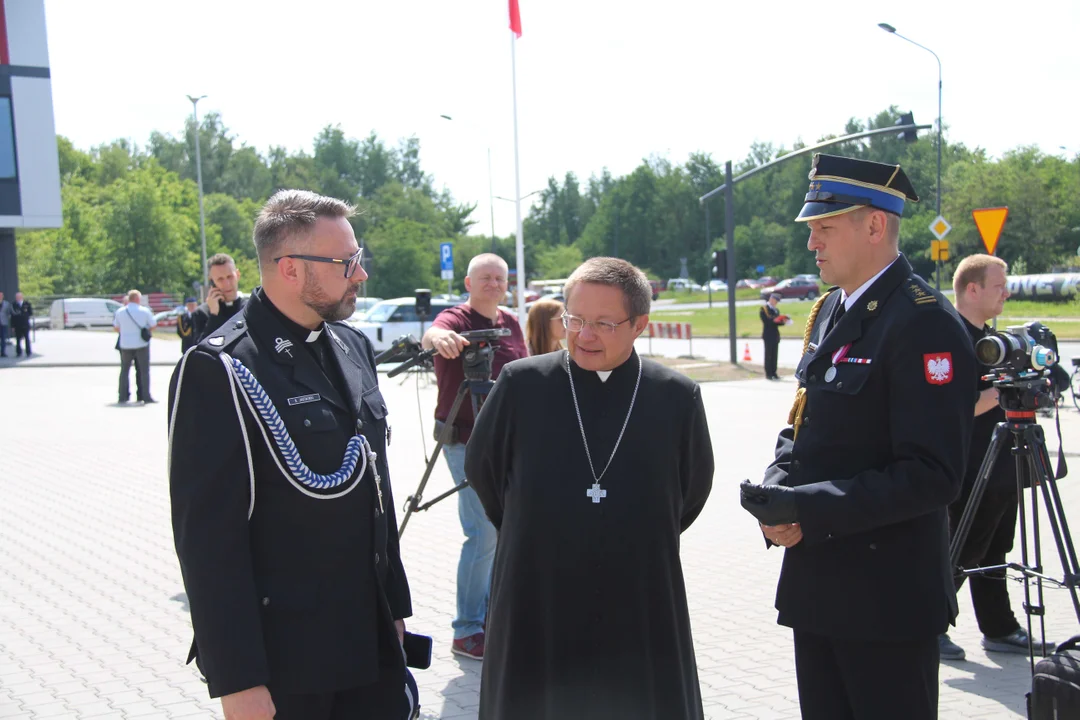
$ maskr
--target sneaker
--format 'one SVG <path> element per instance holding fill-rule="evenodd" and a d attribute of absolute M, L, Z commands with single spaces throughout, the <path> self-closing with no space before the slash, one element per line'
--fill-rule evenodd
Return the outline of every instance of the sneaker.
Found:
<path fill-rule="evenodd" d="M 452 653 L 473 659 L 482 660 L 484 653 L 484 633 L 477 633 L 464 638 L 454 640 L 451 649 Z"/>
<path fill-rule="evenodd" d="M 142 401 L 145 404 L 155 404 L 158 402 L 154 399 L 152 398 L 148 398 Z"/>
<path fill-rule="evenodd" d="M 964 649 L 952 641 L 947 633 L 938 636 L 939 654 L 941 660 L 949 660 L 960 661 L 965 660 L 966 656 Z"/>
<path fill-rule="evenodd" d="M 997 652 L 1027 655 L 1028 651 L 1029 636 L 1023 628 L 1018 628 L 1007 636 L 992 638 L 984 636 L 982 640 L 982 647 L 989 652 Z M 1045 654 L 1047 649 L 1055 647 L 1054 643 L 1047 642 L 1045 646 L 1035 640 L 1033 647 L 1036 654 Z"/>

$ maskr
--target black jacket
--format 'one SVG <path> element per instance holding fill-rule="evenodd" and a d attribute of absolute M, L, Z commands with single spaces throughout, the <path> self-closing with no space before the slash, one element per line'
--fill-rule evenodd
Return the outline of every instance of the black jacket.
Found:
<path fill-rule="evenodd" d="M 380 667 L 404 668 L 392 620 L 411 616 L 410 593 L 399 554 L 394 507 L 386 462 L 387 410 L 378 386 L 371 345 L 365 336 L 341 323 L 330 324 L 332 353 L 348 392 L 342 398 L 311 355 L 256 291 L 242 313 L 187 354 L 174 372 L 170 388 L 170 483 L 174 537 L 189 603 L 195 638 L 191 651 L 208 680 L 211 698 L 265 684 L 285 693 L 329 692 L 365 685 L 377 679 Z M 353 480 L 331 491 L 299 490 L 286 478 L 264 439 L 265 424 L 253 416 L 220 360 L 226 354 L 242 362 L 265 389 L 306 465 L 324 475 L 340 468 L 347 441 L 356 431 L 365 435 L 376 453 L 382 493 L 382 510 L 370 467 L 350 492 L 333 499 L 312 498 L 343 492 Z M 244 424 L 239 421 L 232 390 L 237 392 Z M 249 476 L 248 447 L 255 478 Z"/>
<path fill-rule="evenodd" d="M 759 316 L 763 325 L 763 339 L 773 341 L 778 341 L 780 337 L 779 326 L 775 320 L 780 317 L 780 310 L 767 303 L 759 309 Z"/>
<path fill-rule="evenodd" d="M 946 509 L 959 493 L 967 462 L 978 376 L 972 344 L 958 314 L 945 298 L 913 273 L 905 258 L 899 257 L 826 334 L 842 293 L 835 289 L 823 303 L 811 333 L 812 343 L 795 372 L 808 400 L 796 440 L 791 426 L 780 432 L 773 464 L 767 469 L 765 482 L 794 486 L 803 540 L 786 551 L 776 597 L 780 624 L 827 636 L 864 640 L 907 640 L 944 632 L 957 613 L 956 596 L 948 561 L 949 534 Z M 829 372 L 834 354 L 850 342 L 847 358 L 868 359 L 870 363 L 838 363 L 835 376 Z"/>
<path fill-rule="evenodd" d="M 219 305 L 219 312 L 215 315 L 211 313 L 207 303 L 200 304 L 191 314 L 191 320 L 194 331 L 194 343 L 198 343 L 225 325 L 233 317 L 241 313 L 245 305 L 245 298 L 238 296 L 231 305 L 226 305 L 223 301 Z"/>
<path fill-rule="evenodd" d="M 23 331 L 28 331 L 30 328 L 30 323 L 33 316 L 33 309 L 30 302 L 24 300 L 20 306 L 17 302 L 11 301 L 11 308 L 12 312 L 11 319 L 11 323 L 14 330 Z"/>
<path fill-rule="evenodd" d="M 192 313 L 186 311 L 177 317 L 177 334 L 180 339 L 182 352 L 185 352 L 196 344 Z"/>

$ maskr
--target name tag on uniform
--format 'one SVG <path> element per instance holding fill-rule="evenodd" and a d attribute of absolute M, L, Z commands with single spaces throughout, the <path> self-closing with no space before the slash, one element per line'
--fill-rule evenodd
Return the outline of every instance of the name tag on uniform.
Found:
<path fill-rule="evenodd" d="M 320 394 L 312 394 L 289 398 L 287 403 L 291 406 L 301 405 L 322 400 Z"/>

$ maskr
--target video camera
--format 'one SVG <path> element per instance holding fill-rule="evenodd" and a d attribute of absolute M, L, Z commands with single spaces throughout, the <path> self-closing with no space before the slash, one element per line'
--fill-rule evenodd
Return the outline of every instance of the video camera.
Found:
<path fill-rule="evenodd" d="M 1005 332 L 996 332 L 979 339 L 975 345 L 976 358 L 991 371 L 984 379 L 989 379 L 1000 391 L 999 403 L 1006 411 L 1025 412 L 1051 409 L 1056 401 L 1056 381 L 1050 377 L 1058 358 L 1058 346 L 1056 337 L 1050 329 L 1037 320 L 1022 325 L 1006 327 Z"/>
<path fill-rule="evenodd" d="M 498 338 L 511 335 L 510 330 L 505 328 L 495 328 L 462 332 L 461 336 L 468 340 L 470 344 L 464 348 L 461 357 L 466 380 L 487 381 L 491 379 L 494 351 L 498 344 Z M 429 363 L 436 353 L 434 349 L 424 350 L 421 343 L 411 333 L 396 338 L 389 348 L 376 356 L 375 360 L 376 364 L 391 362 L 402 363 L 388 373 L 387 377 L 394 377 L 418 365 Z"/>
<path fill-rule="evenodd" d="M 1033 321 L 1024 325 L 1007 327 L 1005 332 L 988 335 L 978 340 L 975 346 L 976 356 L 981 363 L 995 371 L 1021 373 L 1029 371 L 1041 372 L 1057 362 L 1058 356 L 1058 346 L 1056 337 L 1050 329 L 1038 321 Z"/>

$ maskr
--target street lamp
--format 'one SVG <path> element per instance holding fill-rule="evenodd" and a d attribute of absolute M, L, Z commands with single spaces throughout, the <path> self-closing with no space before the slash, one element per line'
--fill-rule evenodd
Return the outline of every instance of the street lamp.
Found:
<path fill-rule="evenodd" d="M 878 26 L 887 32 L 931 53 L 937 61 L 939 70 L 939 86 L 938 101 L 939 109 L 937 123 L 938 127 L 937 158 L 937 215 L 941 216 L 941 170 L 942 148 L 942 68 L 940 58 L 930 49 L 898 33 L 895 27 L 886 23 L 879 23 Z M 940 267 L 938 272 L 940 276 Z"/>
<path fill-rule="evenodd" d="M 521 197 L 520 199 L 523 200 L 534 195 L 536 195 L 542 192 L 541 190 L 537 190 L 527 194 Z M 515 202 L 512 198 L 508 198 L 500 196 L 492 196 L 497 199 L 509 202 Z"/>
<path fill-rule="evenodd" d="M 207 257 L 204 208 L 203 201 L 203 189 L 201 171 L 201 157 L 199 135 L 199 126 L 197 112 L 197 102 L 207 96 L 193 97 L 189 94 L 187 97 L 193 106 L 194 129 L 199 211 L 200 220 L 201 250 L 203 274 L 203 297 L 205 298 L 209 284 Z"/>
<path fill-rule="evenodd" d="M 492 246 L 491 250 L 494 254 L 496 250 L 496 240 L 494 220 L 492 175 L 491 164 L 491 150 L 489 145 L 487 149 L 488 175 L 489 183 L 489 205 L 491 228 Z M 453 121 L 452 117 L 446 114 L 441 114 L 439 117 L 448 121 Z"/>

